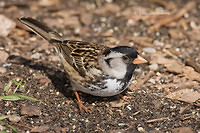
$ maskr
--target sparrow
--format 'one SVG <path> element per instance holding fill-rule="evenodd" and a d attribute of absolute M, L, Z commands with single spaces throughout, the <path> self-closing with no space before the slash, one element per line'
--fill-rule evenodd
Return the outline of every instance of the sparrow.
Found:
<path fill-rule="evenodd" d="M 140 56 L 136 49 L 133 47 L 123 46 L 119 46 L 112 48 L 108 47 L 104 45 L 100 45 L 93 43 L 81 41 L 66 40 L 60 35 L 55 31 L 51 29 L 44 24 L 40 22 L 35 19 L 28 17 L 22 17 L 17 19 L 31 30 L 46 40 L 51 44 L 55 46 L 57 52 L 58 52 L 61 62 L 63 65 L 65 72 L 67 76 L 70 81 L 71 85 L 77 99 L 78 105 L 80 110 L 90 111 L 90 108 L 83 105 L 79 97 L 78 92 L 79 91 L 92 95 L 96 96 L 105 97 L 113 96 L 117 95 L 121 93 L 129 86 L 132 81 L 133 73 L 135 69 L 138 64 L 146 63 L 147 62 L 144 58 Z"/>

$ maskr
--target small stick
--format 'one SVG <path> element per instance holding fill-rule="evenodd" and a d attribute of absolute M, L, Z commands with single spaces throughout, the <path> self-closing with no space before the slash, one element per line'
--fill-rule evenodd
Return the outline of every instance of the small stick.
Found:
<path fill-rule="evenodd" d="M 147 123 L 157 122 L 158 121 L 169 120 L 169 117 L 162 117 L 164 118 L 160 118 L 149 120 L 148 119 Z"/>
<path fill-rule="evenodd" d="M 27 128 L 31 130 L 33 129 L 33 128 L 23 124 L 12 122 L 10 123 L 16 125 Z"/>
<path fill-rule="evenodd" d="M 141 78 L 137 81 L 139 81 L 136 85 L 137 88 L 139 88 L 146 82 L 154 75 L 154 71 L 150 71 L 144 78 L 145 79 L 141 79 Z"/>
<path fill-rule="evenodd" d="M 148 29 L 147 33 L 149 34 L 153 32 L 154 30 L 158 31 L 160 27 L 161 27 L 167 24 L 180 18 L 187 12 L 192 9 L 193 9 L 193 6 L 194 8 L 196 2 L 192 1 L 190 2 L 189 2 L 181 9 L 175 14 L 173 14 L 162 19 L 161 19 Z"/>

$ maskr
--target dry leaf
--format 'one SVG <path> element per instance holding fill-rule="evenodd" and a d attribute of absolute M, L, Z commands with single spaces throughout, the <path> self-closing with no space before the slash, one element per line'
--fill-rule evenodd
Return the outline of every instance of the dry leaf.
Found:
<path fill-rule="evenodd" d="M 167 71 L 179 74 L 183 74 L 186 78 L 193 80 L 195 80 L 200 81 L 200 74 L 193 69 L 192 67 L 188 66 L 186 66 L 182 63 L 176 59 L 170 58 L 172 59 L 165 58 L 163 54 L 159 53 L 156 53 L 151 55 L 151 62 L 149 63 L 154 64 L 154 63 L 158 64 L 161 64 L 165 66 L 167 70 Z"/>
<path fill-rule="evenodd" d="M 46 132 L 50 127 L 46 125 L 42 125 L 44 126 L 35 126 L 31 131 L 31 132 L 35 132 L 39 133 Z"/>
<path fill-rule="evenodd" d="M 184 90 L 179 90 L 172 93 L 166 96 L 166 97 L 174 100 L 178 100 L 183 101 L 188 103 L 192 103 L 199 99 L 200 99 L 200 93 L 196 92 L 198 91 L 194 91 L 191 89 L 182 89 Z"/>
<path fill-rule="evenodd" d="M 183 71 L 183 75 L 187 78 L 193 80 L 195 80 L 200 81 L 200 74 L 198 72 L 194 71 L 194 69 L 192 67 L 188 66 L 186 66 Z"/>
<path fill-rule="evenodd" d="M 188 127 L 180 127 L 178 128 L 173 129 L 173 131 L 171 132 L 176 133 L 195 133 L 192 131 L 193 130 Z"/>
<path fill-rule="evenodd" d="M 118 108 L 119 108 L 125 105 L 126 104 L 128 103 L 126 102 L 120 102 L 112 101 L 114 102 L 110 102 L 111 106 L 111 107 Z"/>

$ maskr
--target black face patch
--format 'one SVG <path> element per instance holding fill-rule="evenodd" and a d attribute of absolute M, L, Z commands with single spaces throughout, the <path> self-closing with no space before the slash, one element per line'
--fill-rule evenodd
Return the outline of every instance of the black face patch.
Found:
<path fill-rule="evenodd" d="M 111 48 L 103 52 L 105 53 L 102 53 L 106 56 L 110 54 L 112 52 L 122 53 L 123 54 L 127 56 L 130 60 L 131 61 L 132 61 L 136 58 L 137 58 L 138 53 L 136 49 L 132 47 L 124 46 L 119 46 L 117 47 Z"/>
<path fill-rule="evenodd" d="M 105 61 L 110 68 L 110 60 L 113 58 L 108 58 L 110 59 L 105 59 Z"/>
<path fill-rule="evenodd" d="M 104 55 L 106 56 L 110 54 L 111 53 L 111 49 L 108 49 L 104 51 L 103 54 Z"/>

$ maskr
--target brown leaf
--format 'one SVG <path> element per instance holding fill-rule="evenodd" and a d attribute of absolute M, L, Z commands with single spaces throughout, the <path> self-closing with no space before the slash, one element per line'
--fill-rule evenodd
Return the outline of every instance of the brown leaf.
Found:
<path fill-rule="evenodd" d="M 34 116 L 39 116 L 41 113 L 41 111 L 39 107 L 37 106 L 29 105 L 25 105 L 27 106 L 22 106 L 21 110 L 21 114 L 23 115 Z"/>
<path fill-rule="evenodd" d="M 198 91 L 194 91 L 191 89 L 182 89 L 184 90 L 179 90 L 172 93 L 166 96 L 166 97 L 171 99 L 183 101 L 188 103 L 192 103 L 191 104 L 197 100 L 200 99 L 200 93 L 196 92 Z"/>
<path fill-rule="evenodd" d="M 177 128 L 173 129 L 172 133 L 195 133 L 188 127 L 179 127 L 181 128 Z"/>
<path fill-rule="evenodd" d="M 192 67 L 188 66 L 186 66 L 183 71 L 183 75 L 187 78 L 193 80 L 195 80 L 200 81 L 200 74 L 198 72 L 194 71 L 194 69 Z"/>
<path fill-rule="evenodd" d="M 126 102 L 122 102 L 112 101 L 114 102 L 110 102 L 111 106 L 115 108 L 119 108 L 125 106 L 123 105 L 128 104 Z"/>
<path fill-rule="evenodd" d="M 42 126 L 36 126 L 30 131 L 33 132 L 42 133 L 46 132 L 49 128 L 49 126 L 48 125 L 44 125 Z"/>
<path fill-rule="evenodd" d="M 176 59 L 171 58 L 169 59 L 164 57 L 164 55 L 160 53 L 156 53 L 151 55 L 151 59 L 150 63 L 152 64 L 156 63 L 157 64 L 161 64 L 165 66 L 167 70 L 167 71 L 175 73 L 184 75 L 185 77 L 189 79 L 194 80 L 200 81 L 200 74 L 193 69 L 192 67 L 188 66 L 186 66 L 181 62 Z"/>

